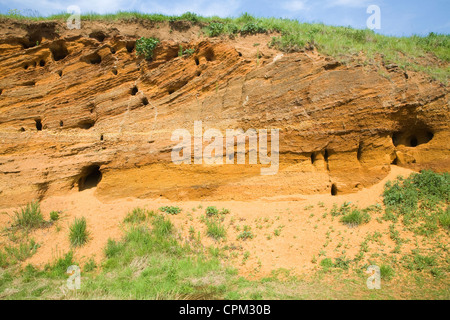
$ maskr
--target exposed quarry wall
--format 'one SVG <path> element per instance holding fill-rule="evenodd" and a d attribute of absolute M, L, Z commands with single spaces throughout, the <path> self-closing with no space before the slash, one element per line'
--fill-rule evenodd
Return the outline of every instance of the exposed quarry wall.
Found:
<path fill-rule="evenodd" d="M 242 200 L 279 195 L 352 192 L 373 184 L 386 176 L 392 164 L 418 169 L 429 168 L 439 171 L 448 171 L 450 167 L 450 144 L 448 87 L 421 74 L 404 71 L 394 66 L 383 66 L 382 72 L 372 65 L 342 64 L 313 50 L 282 55 L 267 45 L 270 34 L 226 39 L 202 37 L 197 26 L 144 22 L 85 22 L 81 30 L 67 30 L 61 22 L 20 23 L 4 20 L 0 24 L 0 206 L 19 205 L 31 200 L 97 186 L 96 195 L 101 199 L 131 196 L 140 197 L 166 197 L 170 199 L 231 199 Z M 176 129 L 183 128 L 193 132 L 194 121 L 202 121 L 204 129 L 280 129 L 280 168 L 275 176 L 260 176 L 261 165 L 174 165 L 171 160 L 171 134 Z M 135 40 L 142 36 L 161 39 L 151 62 L 135 55 Z M 192 56 L 178 56 L 179 45 L 196 50 Z"/>

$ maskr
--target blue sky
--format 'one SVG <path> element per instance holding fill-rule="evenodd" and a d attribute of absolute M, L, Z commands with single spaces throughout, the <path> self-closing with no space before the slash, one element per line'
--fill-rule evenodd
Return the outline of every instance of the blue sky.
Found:
<path fill-rule="evenodd" d="M 343 0 L 283 0 L 279 1 L 269 0 L 248 1 L 240 0 L 183 0 L 167 1 L 129 0 L 62 0 L 58 1 L 48 0 L 0 0 L 0 13 L 6 13 L 11 9 L 17 9 L 26 13 L 33 9 L 43 15 L 65 12 L 68 5 L 78 5 L 83 13 L 91 12 L 108 13 L 119 11 L 139 11 L 147 13 L 180 14 L 189 11 L 206 16 L 216 15 L 221 17 L 238 16 L 245 11 L 256 16 L 267 17 L 271 16 L 297 19 L 303 22 L 322 22 L 329 25 L 351 26 L 357 28 L 366 28 L 366 22 L 370 14 L 366 13 L 368 5 L 378 5 L 381 10 L 381 29 L 376 32 L 389 35 L 406 36 L 413 34 L 426 35 L 430 32 L 450 34 L 450 0 Z"/>

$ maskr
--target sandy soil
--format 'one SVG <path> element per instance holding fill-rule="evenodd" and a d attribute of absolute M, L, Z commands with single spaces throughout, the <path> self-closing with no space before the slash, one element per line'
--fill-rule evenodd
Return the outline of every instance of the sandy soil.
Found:
<path fill-rule="evenodd" d="M 392 170 L 380 183 L 356 193 L 335 196 L 327 195 L 292 195 L 284 197 L 266 197 L 257 201 L 201 201 L 171 202 L 166 199 L 144 199 L 128 198 L 107 202 L 100 202 L 95 196 L 95 189 L 47 198 L 40 203 L 44 218 L 48 220 L 50 211 L 60 209 L 63 213 L 61 219 L 53 226 L 33 232 L 31 236 L 41 245 L 36 254 L 23 263 L 42 266 L 71 250 L 68 237 L 70 224 L 75 217 L 86 217 L 91 239 L 85 246 L 74 250 L 76 260 L 82 263 L 92 257 L 99 263 L 104 257 L 103 250 L 109 238 L 120 239 L 123 234 L 122 222 L 129 211 L 136 207 L 143 207 L 154 210 L 166 205 L 177 205 L 183 209 L 181 213 L 171 217 L 181 238 L 189 242 L 189 230 L 190 226 L 201 232 L 202 242 L 206 247 L 210 245 L 228 246 L 228 261 L 237 268 L 241 274 L 253 277 L 262 277 L 279 268 L 289 269 L 295 274 L 311 273 L 317 265 L 311 262 L 313 256 L 317 257 L 320 250 L 325 250 L 328 257 L 339 257 L 344 249 L 347 257 L 354 257 L 366 235 L 374 231 L 385 232 L 389 224 L 376 222 L 374 215 L 368 224 L 355 228 L 349 228 L 330 216 L 322 217 L 325 210 L 329 211 L 335 202 L 338 206 L 347 201 L 363 208 L 378 203 L 382 203 L 381 196 L 384 184 L 400 175 L 407 176 L 412 171 L 392 165 Z M 216 242 L 206 236 L 206 226 L 199 220 L 208 205 L 231 210 L 224 220 L 227 231 L 227 240 Z M 242 230 L 244 225 L 250 226 L 255 238 L 244 241 L 237 240 L 237 236 Z M 16 208 L 8 208 L 0 216 L 0 226 L 7 226 Z M 387 236 L 383 235 L 387 250 L 395 246 Z M 331 242 L 325 247 L 327 232 L 331 232 Z M 248 251 L 250 255 L 243 263 L 243 255 Z M 1 242 L 5 243 L 9 241 L 3 235 Z M 274 234 L 276 229 L 281 229 L 278 236 Z M 241 231 L 235 230 L 238 225 Z"/>

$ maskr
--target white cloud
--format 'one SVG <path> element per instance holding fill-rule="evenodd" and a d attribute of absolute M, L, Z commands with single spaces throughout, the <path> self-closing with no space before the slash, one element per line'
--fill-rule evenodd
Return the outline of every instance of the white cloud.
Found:
<path fill-rule="evenodd" d="M 305 1 L 295 0 L 291 1 L 288 1 L 283 3 L 282 6 L 283 9 L 296 12 L 297 11 L 305 10 L 306 8 Z"/>
<path fill-rule="evenodd" d="M 42 14 L 50 14 L 66 12 L 67 8 L 72 5 L 77 5 L 80 9 L 82 14 L 90 12 L 103 13 L 108 13 L 115 12 L 120 10 L 124 11 L 132 9 L 136 2 L 135 0 L 98 0 L 94 1 L 90 0 L 65 0 L 61 1 L 41 0 L 16 0 L 12 3 L 4 0 L 0 0 L 0 4 L 8 8 L 17 8 L 23 11 L 26 9 L 36 10 Z"/>
<path fill-rule="evenodd" d="M 335 7 L 339 6 L 346 7 L 351 7 L 355 8 L 362 7 L 366 7 L 374 2 L 373 0 L 326 0 L 324 4 L 328 7 Z"/>
<path fill-rule="evenodd" d="M 42 0 L 14 0 L 14 4 L 8 0 L 0 0 L 0 6 L 5 8 L 30 9 L 38 10 L 42 14 L 46 14 L 66 12 L 67 7 L 74 5 L 80 7 L 82 14 L 90 12 L 94 12 L 102 14 L 107 13 L 112 13 L 118 11 L 139 11 L 147 13 L 160 13 L 170 15 L 178 15 L 189 11 L 205 16 L 211 16 L 215 15 L 225 17 L 240 14 L 241 0 L 214 1 L 206 0 L 179 0 L 175 1 L 133 0 L 64 0 L 60 1 Z"/>
<path fill-rule="evenodd" d="M 168 15 L 179 15 L 186 12 L 193 12 L 203 16 L 215 16 L 226 17 L 240 14 L 239 9 L 242 3 L 238 0 L 218 1 L 200 0 L 181 0 L 173 3 L 158 1 L 150 1 L 146 3 L 142 3 L 139 7 L 140 11 L 148 13 L 160 13 Z"/>

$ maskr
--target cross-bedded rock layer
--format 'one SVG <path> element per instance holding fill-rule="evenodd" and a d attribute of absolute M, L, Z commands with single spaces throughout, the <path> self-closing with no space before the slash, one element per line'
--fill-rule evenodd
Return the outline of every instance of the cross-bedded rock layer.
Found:
<path fill-rule="evenodd" d="M 180 29 L 168 23 L 134 22 L 83 22 L 81 30 L 67 30 L 62 22 L 14 22 L 5 19 L 0 25 L 0 206 L 18 205 L 32 200 L 97 186 L 96 196 L 104 199 L 122 197 L 166 197 L 173 200 L 200 199 L 242 200 L 298 194 L 351 192 L 373 184 L 386 176 L 392 164 L 418 169 L 429 168 L 439 171 L 448 171 L 450 164 L 449 104 L 447 87 L 418 73 L 406 72 L 391 65 L 382 67 L 381 71 L 372 65 L 344 64 L 314 51 L 283 54 L 267 46 L 270 35 L 247 36 L 233 39 L 201 37 L 199 27 L 187 25 Z M 280 129 L 280 167 L 277 175 L 260 176 L 260 165 L 176 165 L 171 162 L 172 132 L 180 127 L 193 132 L 194 121 L 202 121 L 204 129 L 216 128 L 225 133 L 226 129 Z M 151 62 L 135 55 L 135 40 L 142 36 L 161 39 Z M 195 49 L 193 56 L 178 56 L 180 46 Z"/>

